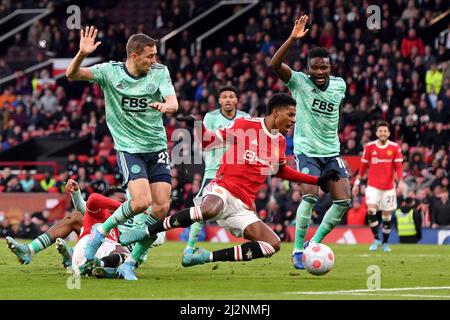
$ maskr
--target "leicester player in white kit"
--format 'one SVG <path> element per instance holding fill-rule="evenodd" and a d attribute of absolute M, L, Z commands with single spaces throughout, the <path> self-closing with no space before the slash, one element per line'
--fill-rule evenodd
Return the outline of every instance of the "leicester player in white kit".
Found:
<path fill-rule="evenodd" d="M 305 29 L 308 18 L 306 14 L 295 21 L 294 27 L 290 36 L 276 52 L 271 61 L 271 66 L 286 85 L 296 101 L 297 116 L 294 134 L 294 152 L 297 163 L 297 169 L 302 172 L 317 176 L 331 169 L 338 171 L 341 178 L 338 182 L 332 181 L 328 189 L 333 199 L 333 204 L 326 213 L 312 241 L 319 244 L 331 230 L 340 222 L 342 217 L 349 208 L 351 200 L 350 184 L 347 171 L 343 160 L 339 157 L 340 145 L 338 134 L 339 120 L 342 102 L 345 96 L 346 84 L 342 78 L 331 76 L 330 71 L 331 65 L 328 51 L 324 48 L 313 48 L 309 51 L 308 62 L 308 74 L 292 70 L 289 66 L 283 63 L 283 59 L 292 45 L 299 39 L 304 37 L 310 29 Z M 295 241 L 294 249 L 292 257 L 294 268 L 299 269 L 304 269 L 301 259 L 303 254 L 304 241 L 313 208 L 319 197 L 319 187 L 302 183 L 301 188 L 303 197 L 297 211 Z"/>
<path fill-rule="evenodd" d="M 167 67 L 156 62 L 157 49 L 155 40 L 144 34 L 134 34 L 129 38 L 126 46 L 127 58 L 125 62 L 110 62 L 99 64 L 89 68 L 80 68 L 83 59 L 95 50 L 101 43 L 95 41 L 98 30 L 93 27 L 86 27 L 80 34 L 80 49 L 65 73 L 69 79 L 95 81 L 101 86 L 105 96 L 106 121 L 114 141 L 114 147 L 117 151 L 118 165 L 124 178 L 123 186 L 127 185 L 132 199 L 125 202 L 101 225 L 94 225 L 85 253 L 88 262 L 92 260 L 109 231 L 152 206 L 152 214 L 149 220 L 150 224 L 165 218 L 169 207 L 171 184 L 171 178 L 166 134 L 162 119 L 163 113 L 175 113 L 178 109 L 178 104 Z M 131 256 L 118 270 L 127 280 L 135 280 L 135 262 L 156 238 L 152 238 L 136 245 Z"/>
<path fill-rule="evenodd" d="M 390 137 L 389 124 L 384 121 L 380 121 L 376 127 L 376 132 L 377 140 L 370 142 L 365 145 L 360 168 L 352 192 L 355 198 L 358 194 L 361 179 L 369 168 L 366 192 L 366 200 L 368 211 L 368 220 L 374 236 L 374 241 L 368 250 L 375 251 L 381 246 L 385 252 L 391 252 L 388 241 L 391 230 L 391 217 L 392 213 L 397 207 L 397 194 L 401 193 L 403 189 L 403 172 L 402 163 L 403 159 L 400 146 L 394 142 L 387 139 Z M 376 214 L 378 210 L 382 210 L 382 228 L 383 238 L 381 242 L 379 236 L 378 219 Z M 395 179 L 397 179 L 397 190 L 395 187 Z"/>

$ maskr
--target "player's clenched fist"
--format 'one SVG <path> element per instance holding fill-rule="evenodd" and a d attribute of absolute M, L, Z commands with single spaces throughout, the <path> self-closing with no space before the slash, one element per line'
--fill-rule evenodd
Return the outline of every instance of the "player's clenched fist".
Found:
<path fill-rule="evenodd" d="M 75 180 L 69 179 L 66 184 L 66 190 L 71 193 L 77 192 L 79 189 L 78 183 Z"/>

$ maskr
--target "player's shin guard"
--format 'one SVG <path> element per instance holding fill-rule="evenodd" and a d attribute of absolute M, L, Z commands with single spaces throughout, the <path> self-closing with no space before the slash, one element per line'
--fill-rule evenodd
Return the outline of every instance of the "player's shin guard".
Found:
<path fill-rule="evenodd" d="M 314 206 L 318 200 L 318 197 L 315 195 L 308 195 L 303 196 L 302 201 L 299 206 L 297 210 L 296 219 L 295 240 L 294 247 L 294 252 L 302 252 L 303 248 L 304 240 L 306 235 L 312 212 Z"/>
<path fill-rule="evenodd" d="M 250 242 L 247 242 L 241 245 L 212 252 L 212 258 L 211 262 L 218 261 L 248 261 L 254 259 L 265 257 L 269 257 L 275 253 L 276 251 L 271 245 L 266 242 L 262 241 L 254 241 Z"/>
<path fill-rule="evenodd" d="M 368 212 L 368 222 L 373 234 L 375 239 L 379 240 L 379 224 L 377 214 L 376 216 L 377 211 L 374 209 L 369 209 Z"/>
<path fill-rule="evenodd" d="M 131 207 L 131 200 L 127 200 L 129 201 L 124 202 L 102 225 L 99 231 L 103 233 L 105 235 L 111 231 L 112 229 L 125 222 L 129 219 L 135 216 L 137 213 L 133 212 L 132 208 Z"/>
<path fill-rule="evenodd" d="M 55 239 L 52 239 L 50 235 L 47 232 L 42 234 L 37 238 L 35 239 L 28 245 L 30 249 L 31 254 L 35 254 L 43 250 L 52 245 L 55 241 Z"/>
<path fill-rule="evenodd" d="M 163 221 L 159 221 L 153 225 L 149 225 L 147 230 L 149 235 L 154 235 L 162 231 L 169 230 L 173 228 L 185 228 L 189 226 L 193 223 L 197 221 L 202 221 L 203 219 L 200 207 L 197 206 L 185 209 L 184 209 L 177 213 L 169 217 L 166 217 Z"/>
<path fill-rule="evenodd" d="M 320 243 L 331 230 L 340 222 L 342 217 L 349 208 L 351 200 L 349 198 L 344 200 L 335 200 L 330 208 L 326 213 L 317 231 L 313 238 L 313 242 Z"/>
<path fill-rule="evenodd" d="M 382 218 L 382 228 L 383 238 L 382 243 L 387 243 L 391 232 L 391 215 L 387 216 L 383 215 Z"/>

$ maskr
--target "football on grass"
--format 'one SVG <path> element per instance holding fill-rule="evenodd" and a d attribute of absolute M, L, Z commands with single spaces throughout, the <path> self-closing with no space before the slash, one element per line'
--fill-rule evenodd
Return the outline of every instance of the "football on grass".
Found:
<path fill-rule="evenodd" d="M 325 244 L 317 243 L 319 244 L 312 244 L 306 248 L 303 254 L 302 259 L 306 272 L 307 271 L 311 274 L 318 276 L 323 275 L 329 272 L 332 268 L 334 266 L 335 258 L 333 251 Z"/>

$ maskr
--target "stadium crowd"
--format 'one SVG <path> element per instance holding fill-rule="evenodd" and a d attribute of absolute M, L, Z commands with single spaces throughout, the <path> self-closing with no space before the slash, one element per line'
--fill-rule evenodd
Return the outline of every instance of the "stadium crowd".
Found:
<path fill-rule="evenodd" d="M 287 92 L 287 88 L 269 67 L 269 62 L 278 47 L 290 34 L 294 19 L 303 14 L 308 14 L 311 22 L 309 35 L 297 43 L 288 56 L 289 64 L 297 70 L 305 70 L 308 50 L 313 46 L 325 46 L 331 54 L 333 74 L 340 76 L 347 82 L 347 94 L 344 104 L 339 134 L 343 155 L 361 155 L 365 143 L 375 139 L 374 128 L 377 121 L 386 120 L 391 126 L 391 140 L 401 144 L 404 158 L 403 173 L 406 186 L 403 196 L 414 198 L 418 209 L 422 214 L 423 227 L 450 226 L 449 182 L 450 94 L 450 28 L 437 40 L 429 40 L 423 31 L 432 19 L 447 9 L 443 1 L 392 1 L 381 6 L 382 18 L 380 30 L 368 30 L 365 9 L 358 1 L 310 1 L 301 6 L 295 1 L 263 2 L 258 14 L 250 18 L 242 32 L 229 34 L 220 46 L 190 54 L 191 35 L 186 31 L 178 43 L 159 58 L 169 68 L 180 105 L 178 115 L 194 114 L 203 115 L 217 107 L 217 89 L 224 84 L 235 85 L 239 91 L 239 108 L 254 116 L 264 116 L 266 100 L 275 92 Z M 56 177 L 46 173 L 39 182 L 29 174 L 13 175 L 8 167 L 0 175 L 0 187 L 3 192 L 64 192 L 64 182 L 69 176 L 77 179 L 85 195 L 95 191 L 101 191 L 120 180 L 120 176 L 111 158 L 114 154 L 105 120 L 104 103 L 101 91 L 97 85 L 87 85 L 80 99 L 72 99 L 67 93 L 69 83 L 52 79 L 47 69 L 29 76 L 21 75 L 14 84 L 3 89 L 0 96 L 0 153 L 32 137 L 61 134 L 73 137 L 89 135 L 95 148 L 81 160 L 75 155 L 69 155 L 66 168 Z M 255 203 L 259 215 L 264 221 L 273 223 L 278 234 L 284 237 L 286 225 L 295 224 L 295 211 L 301 200 L 299 187 L 273 177 L 258 194 Z M 78 38 L 77 32 L 58 28 L 58 19 L 36 22 L 29 30 L 27 40 L 17 39 L 17 45 L 37 44 L 44 39 L 51 50 L 61 57 L 76 55 Z M 102 12 L 91 9 L 86 24 L 94 24 L 104 32 L 99 52 L 104 60 L 123 60 L 126 40 L 131 33 L 142 32 L 152 35 L 152 30 L 110 24 Z M 197 174 L 187 181 L 184 169 L 174 166 L 171 212 L 190 205 L 201 184 L 201 175 Z M 355 224 L 367 224 L 363 185 L 358 197 L 353 199 L 353 204 L 342 223 Z M 318 223 L 332 201 L 326 195 L 316 206 L 313 215 L 313 223 Z M 157 18 L 154 27 L 181 25 L 182 21 L 173 15 Z M 165 117 L 165 123 L 169 142 L 175 129 L 182 127 L 173 117 Z M 0 58 L 0 76 L 12 71 L 4 59 Z M 293 143 L 293 129 L 287 136 L 288 154 L 292 154 Z M 0 237 L 8 228 L 7 219 L 3 219 L 0 228 Z M 174 6 L 186 13 L 179 1 L 172 1 Z M 26 215 L 23 223 L 33 223 L 33 217 Z M 353 179 L 357 172 L 351 172 Z"/>

